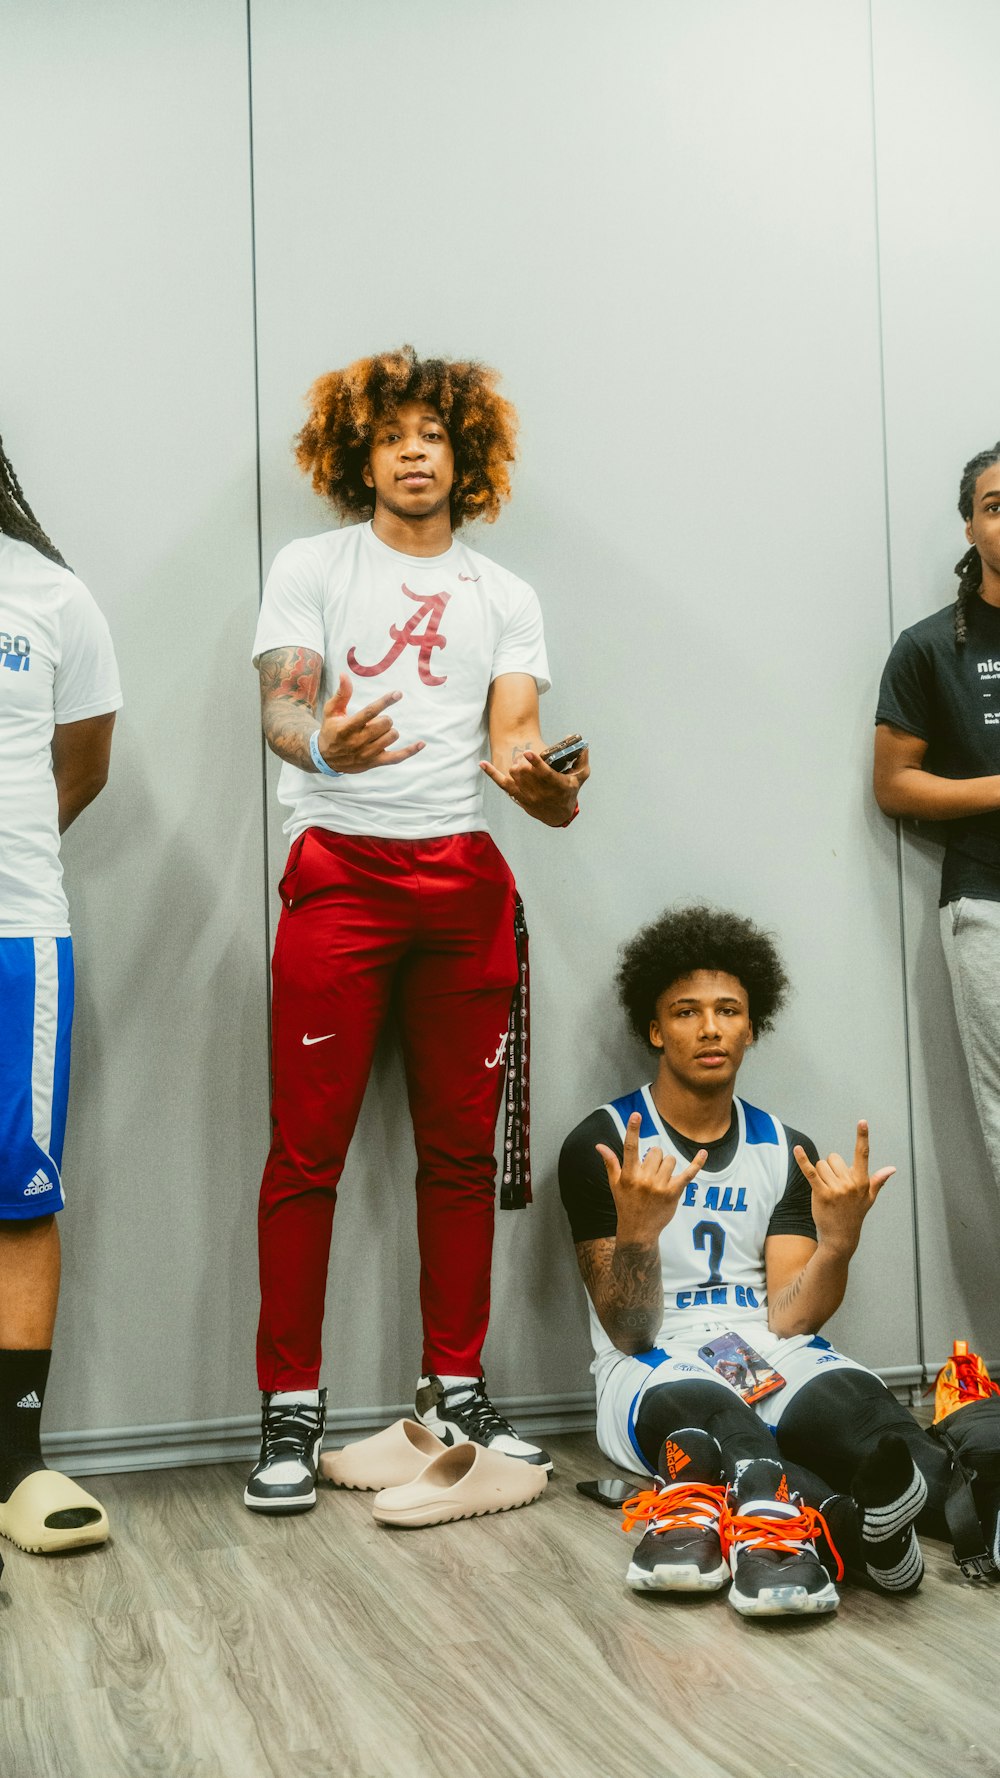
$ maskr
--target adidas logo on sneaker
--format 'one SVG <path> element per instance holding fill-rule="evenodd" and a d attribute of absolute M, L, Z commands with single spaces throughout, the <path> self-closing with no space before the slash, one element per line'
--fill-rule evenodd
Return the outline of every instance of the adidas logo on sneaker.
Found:
<path fill-rule="evenodd" d="M 690 1463 L 691 1459 L 687 1452 L 672 1440 L 668 1439 L 664 1445 L 664 1453 L 666 1460 L 666 1465 L 670 1479 L 674 1480 L 681 1470 Z"/>
<path fill-rule="evenodd" d="M 22 1194 L 26 1197 L 41 1194 L 51 1190 L 52 1182 L 43 1170 L 39 1168 Z"/>
<path fill-rule="evenodd" d="M 33 1389 L 16 1403 L 17 1408 L 30 1409 L 40 1409 L 42 1404 L 36 1392 Z"/>

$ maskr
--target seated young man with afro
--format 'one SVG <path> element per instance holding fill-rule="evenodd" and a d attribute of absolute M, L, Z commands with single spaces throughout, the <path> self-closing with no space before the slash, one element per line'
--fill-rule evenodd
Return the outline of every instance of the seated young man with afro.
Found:
<path fill-rule="evenodd" d="M 810 1138 L 736 1096 L 737 1073 L 752 1042 L 772 1027 L 789 985 L 771 937 L 737 914 L 691 905 L 662 915 L 623 947 L 616 983 L 630 1026 L 655 1056 L 654 1079 L 592 1111 L 568 1136 L 560 1157 L 560 1188 L 588 1295 L 600 1447 L 614 1463 L 658 1478 L 626 1511 L 627 1522 L 649 1527 L 633 1555 L 627 1581 L 638 1590 L 710 1591 L 730 1584 L 730 1603 L 746 1616 L 833 1611 L 842 1568 L 888 1595 L 908 1595 L 919 1585 L 924 1568 L 914 1526 L 946 1536 L 944 1508 L 952 1473 L 949 1451 L 901 1406 L 878 1377 L 831 1346 L 819 1331 L 841 1303 L 865 1219 L 894 1168 L 870 1169 L 868 1123 L 859 1121 L 850 1162 L 833 1153 L 822 1161 Z M 987 1515 L 995 1534 L 998 1500 Z"/>

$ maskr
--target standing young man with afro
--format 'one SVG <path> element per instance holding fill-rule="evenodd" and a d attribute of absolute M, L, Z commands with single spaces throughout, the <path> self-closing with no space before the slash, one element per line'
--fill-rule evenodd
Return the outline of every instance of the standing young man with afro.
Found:
<path fill-rule="evenodd" d="M 809 1138 L 735 1096 L 736 1077 L 751 1042 L 770 1027 L 788 989 L 773 941 L 740 915 L 694 906 L 666 913 L 624 947 L 617 983 L 629 1022 L 657 1059 L 654 1080 L 592 1112 L 566 1139 L 560 1161 L 560 1185 L 589 1299 L 601 1449 L 615 1462 L 662 1478 L 634 1511 L 650 1528 L 634 1554 L 627 1579 L 636 1589 L 710 1591 L 734 1580 L 729 1600 L 745 1616 L 830 1611 L 839 1603 L 834 1581 L 816 1555 L 820 1507 L 835 1506 L 838 1543 L 849 1566 L 885 1593 L 908 1594 L 919 1584 L 924 1569 L 912 1522 L 946 1536 L 944 1509 L 951 1471 L 948 1453 L 893 1397 L 879 1378 L 831 1347 L 818 1331 L 841 1304 L 864 1220 L 894 1168 L 869 1172 L 867 1123 L 859 1123 L 851 1164 L 834 1154 L 821 1161 Z"/>
<path fill-rule="evenodd" d="M 331 1233 L 337 1188 L 391 996 L 398 1014 L 417 1153 L 417 1221 L 424 1348 L 415 1412 L 446 1443 L 470 1439 L 538 1465 L 550 1464 L 496 1413 L 485 1391 L 480 1358 L 488 1324 L 495 1184 L 494 1131 L 508 1065 L 504 1203 L 526 1202 L 526 939 L 513 877 L 484 827 L 482 777 L 487 775 L 530 816 L 555 829 L 570 824 L 588 771 L 586 756 L 562 775 L 542 762 L 538 699 L 549 683 L 541 615 L 533 589 L 454 536 L 470 519 L 495 520 L 508 493 L 517 415 L 496 389 L 496 373 L 478 364 L 418 359 L 410 347 L 358 361 L 315 382 L 297 452 L 299 464 L 348 524 L 281 549 L 268 577 L 254 646 L 266 740 L 283 761 L 279 784 L 290 842 L 273 963 L 273 1136 L 261 1187 L 258 1375 L 263 1397 L 263 1448 L 243 1498 L 256 1511 L 302 1511 L 312 1505 L 325 1413 L 320 1344 Z"/>

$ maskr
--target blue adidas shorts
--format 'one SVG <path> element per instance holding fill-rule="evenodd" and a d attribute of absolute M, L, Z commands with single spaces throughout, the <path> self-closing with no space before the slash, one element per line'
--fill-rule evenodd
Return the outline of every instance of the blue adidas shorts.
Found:
<path fill-rule="evenodd" d="M 74 989 L 72 939 L 64 938 L 0 938 L 0 1221 L 36 1218 L 62 1209 L 64 1200 L 60 1174 L 67 1113 Z"/>

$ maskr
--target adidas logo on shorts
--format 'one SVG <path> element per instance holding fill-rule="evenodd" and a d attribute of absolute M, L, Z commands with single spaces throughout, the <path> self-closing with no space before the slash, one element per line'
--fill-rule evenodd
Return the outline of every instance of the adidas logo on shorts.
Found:
<path fill-rule="evenodd" d="M 42 1404 L 36 1392 L 33 1389 L 16 1403 L 17 1408 L 30 1409 L 40 1409 Z"/>
<path fill-rule="evenodd" d="M 44 1193 L 50 1190 L 52 1186 L 52 1182 L 43 1170 L 39 1168 L 36 1172 L 28 1186 L 24 1189 L 23 1195 L 27 1197 Z"/>

